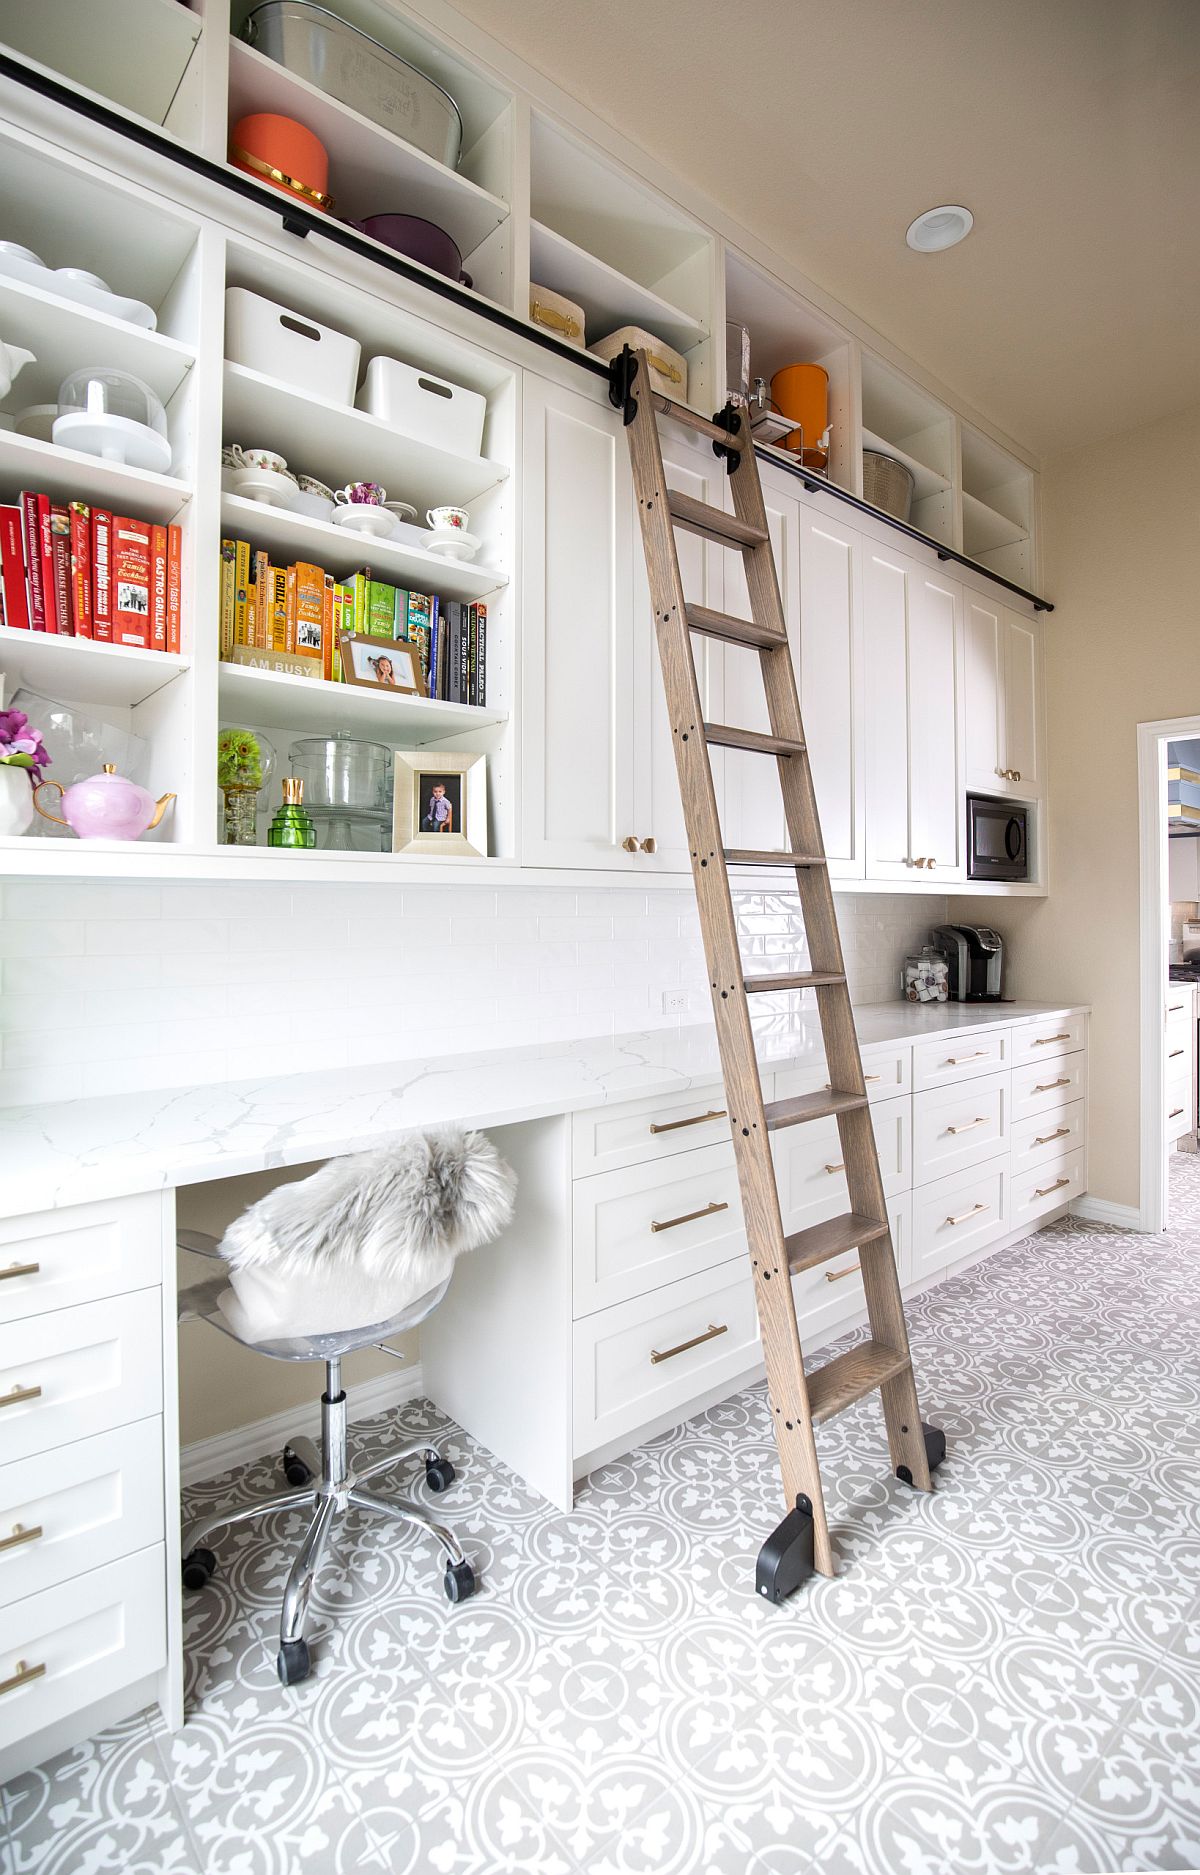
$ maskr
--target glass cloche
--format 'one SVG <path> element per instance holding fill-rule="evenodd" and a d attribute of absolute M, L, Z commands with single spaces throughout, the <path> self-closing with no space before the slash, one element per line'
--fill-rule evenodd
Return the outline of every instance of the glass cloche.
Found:
<path fill-rule="evenodd" d="M 55 444 L 163 475 L 170 471 L 172 456 L 165 411 L 153 389 L 132 374 L 104 367 L 87 367 L 71 373 L 59 386 L 58 413 L 52 433 Z"/>

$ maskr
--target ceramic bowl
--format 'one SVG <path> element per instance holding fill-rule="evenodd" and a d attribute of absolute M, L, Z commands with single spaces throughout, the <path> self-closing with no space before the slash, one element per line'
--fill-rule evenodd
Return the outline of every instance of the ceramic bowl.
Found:
<path fill-rule="evenodd" d="M 73 267 L 65 267 L 54 270 L 58 277 L 91 287 L 101 292 L 110 294 L 112 290 L 104 279 L 96 274 L 87 270 Z"/>
<path fill-rule="evenodd" d="M 296 481 L 290 474 L 252 467 L 243 467 L 233 471 L 231 477 L 232 493 L 275 507 L 292 508 L 298 493 Z"/>
<path fill-rule="evenodd" d="M 428 551 L 449 558 L 470 562 L 475 558 L 481 544 L 479 538 L 463 530 L 439 530 L 432 532 L 426 544 Z"/>
<path fill-rule="evenodd" d="M 0 254 L 12 259 L 24 261 L 33 266 L 44 267 L 45 263 L 34 251 L 18 243 L 6 240 L 0 240 Z"/>
<path fill-rule="evenodd" d="M 335 524 L 353 532 L 365 533 L 380 538 L 391 537 L 395 526 L 395 519 L 385 508 L 372 504 L 345 504 L 335 508 L 332 517 Z"/>

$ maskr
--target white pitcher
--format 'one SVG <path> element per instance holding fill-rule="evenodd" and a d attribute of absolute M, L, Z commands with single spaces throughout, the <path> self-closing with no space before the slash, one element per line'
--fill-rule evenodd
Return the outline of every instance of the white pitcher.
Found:
<path fill-rule="evenodd" d="M 36 361 L 33 353 L 14 346 L 7 345 L 0 341 L 0 398 L 6 396 L 18 374 L 27 365 Z"/>

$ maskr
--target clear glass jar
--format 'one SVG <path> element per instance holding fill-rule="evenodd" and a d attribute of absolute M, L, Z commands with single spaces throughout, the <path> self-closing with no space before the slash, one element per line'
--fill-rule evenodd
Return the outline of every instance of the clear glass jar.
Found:
<path fill-rule="evenodd" d="M 389 808 L 391 753 L 386 745 L 360 740 L 338 730 L 333 737 L 302 738 L 290 745 L 289 758 L 292 775 L 303 782 L 305 807 L 374 813 Z"/>
<path fill-rule="evenodd" d="M 949 961 L 945 952 L 932 945 L 926 945 L 918 952 L 910 953 L 904 960 L 901 971 L 901 994 L 905 1000 L 915 1003 L 945 1003 L 949 996 Z"/>

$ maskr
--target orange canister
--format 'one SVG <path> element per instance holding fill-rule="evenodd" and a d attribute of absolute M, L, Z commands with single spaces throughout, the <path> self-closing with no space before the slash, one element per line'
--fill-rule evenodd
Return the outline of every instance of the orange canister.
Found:
<path fill-rule="evenodd" d="M 776 372 L 771 381 L 771 397 L 778 411 L 796 422 L 799 428 L 783 439 L 782 447 L 798 451 L 803 447 L 803 461 L 806 466 L 819 469 L 828 465 L 828 449 L 821 441 L 829 425 L 828 372 L 818 364 L 802 362 L 789 365 Z"/>
<path fill-rule="evenodd" d="M 232 129 L 230 139 L 230 163 L 311 207 L 329 212 L 333 204 L 329 192 L 329 158 L 323 143 L 306 126 L 288 117 L 270 113 L 255 113 L 242 118 Z"/>

